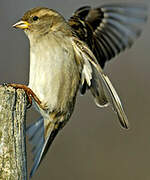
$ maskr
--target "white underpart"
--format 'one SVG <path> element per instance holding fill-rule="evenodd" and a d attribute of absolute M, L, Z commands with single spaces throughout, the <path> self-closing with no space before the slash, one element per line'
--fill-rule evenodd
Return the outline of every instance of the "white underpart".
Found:
<path fill-rule="evenodd" d="M 69 88 L 71 81 L 69 76 L 68 69 L 68 65 L 70 68 L 70 61 L 72 64 L 73 53 L 72 55 L 68 54 L 66 50 L 63 48 L 62 43 L 64 42 L 56 41 L 54 38 L 48 39 L 49 43 L 49 47 L 47 47 L 47 42 L 45 38 L 42 42 L 42 43 L 37 44 L 33 47 L 31 43 L 30 60 L 30 69 L 29 86 L 42 102 L 43 104 L 47 103 L 46 104 L 49 108 L 53 110 L 57 106 L 58 100 L 59 102 L 58 96 L 60 92 L 61 88 L 65 91 L 64 85 L 66 88 L 66 92 L 63 93 L 66 94 L 70 92 L 67 92 L 67 85 Z M 71 44 L 70 42 L 70 47 L 72 47 Z"/>

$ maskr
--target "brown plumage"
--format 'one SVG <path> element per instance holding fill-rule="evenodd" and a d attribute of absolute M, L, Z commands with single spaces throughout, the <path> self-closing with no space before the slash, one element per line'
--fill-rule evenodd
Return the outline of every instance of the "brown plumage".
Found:
<path fill-rule="evenodd" d="M 104 68 L 106 61 L 110 60 L 124 50 L 131 47 L 134 43 L 135 39 L 139 37 L 142 31 L 143 26 L 142 26 L 147 19 L 147 10 L 146 6 L 137 4 L 117 4 L 113 4 L 103 5 L 97 8 L 93 8 L 89 6 L 85 6 L 78 9 L 69 20 L 68 22 L 75 32 L 78 37 L 88 45 L 97 59 L 101 67 Z M 80 89 L 81 94 L 85 93 L 88 87 L 85 82 Z"/>
<path fill-rule="evenodd" d="M 89 6 L 82 7 L 77 10 L 69 20 L 69 25 L 73 28 L 80 40 L 85 41 L 93 52 L 98 61 L 102 68 L 103 68 L 107 60 L 109 60 L 127 48 L 131 47 L 133 44 L 135 39 L 140 36 L 143 27 L 142 25 L 147 19 L 147 7 L 143 5 L 135 4 L 119 4 L 113 4 L 103 5 L 97 8 L 92 8 Z"/>
<path fill-rule="evenodd" d="M 129 126 L 127 117 L 124 111 L 120 100 L 113 86 L 108 77 L 104 74 L 103 70 L 105 63 L 127 48 L 131 47 L 135 39 L 141 34 L 142 25 L 146 20 L 146 7 L 139 5 L 117 4 L 112 4 L 108 5 L 104 5 L 94 9 L 88 6 L 78 9 L 71 18 L 67 21 L 57 12 L 51 9 L 41 7 L 30 10 L 26 13 L 19 22 L 13 26 L 24 30 L 28 37 L 30 42 L 30 71 L 29 88 L 36 94 L 37 98 L 34 98 L 34 104 L 36 108 L 40 113 L 42 117 L 30 126 L 28 127 L 27 132 L 29 136 L 29 139 L 33 145 L 34 163 L 30 176 L 34 174 L 48 150 L 55 137 L 68 121 L 72 114 L 73 113 L 77 92 L 80 86 L 80 91 L 83 95 L 88 88 L 93 96 L 96 105 L 100 107 L 111 106 L 117 115 L 121 125 L 123 128 L 128 129 Z"/>

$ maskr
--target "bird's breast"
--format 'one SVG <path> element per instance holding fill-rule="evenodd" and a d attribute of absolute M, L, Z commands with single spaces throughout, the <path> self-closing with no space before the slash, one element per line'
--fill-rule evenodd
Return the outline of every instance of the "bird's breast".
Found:
<path fill-rule="evenodd" d="M 31 46 L 30 61 L 30 73 L 29 86 L 35 93 L 44 104 L 46 103 L 47 105 L 50 109 L 61 108 L 65 107 L 68 102 L 76 92 L 76 89 L 78 85 L 79 81 L 78 69 L 75 62 L 74 58 L 74 54 L 71 45 L 67 44 L 53 40 L 54 41 L 50 40 L 48 44 L 47 41 L 43 42 L 42 44 L 40 43 L 32 49 L 32 47 Z"/>

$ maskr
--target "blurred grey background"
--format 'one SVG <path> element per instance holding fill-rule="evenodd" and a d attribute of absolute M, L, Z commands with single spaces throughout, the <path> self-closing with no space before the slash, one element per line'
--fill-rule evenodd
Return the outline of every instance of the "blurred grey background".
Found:
<path fill-rule="evenodd" d="M 69 122 L 56 138 L 51 147 L 47 155 L 32 180 L 50 180 L 48 179 L 57 180 L 106 180 L 150 180 L 150 92 L 150 42 L 150 34 L 149 36 L 150 20 L 145 27 L 141 38 L 137 40 L 134 46 L 129 50 L 122 54 L 114 60 L 107 64 L 105 71 L 112 81 L 120 96 L 129 119 L 131 128 L 127 131 L 121 129 L 117 121 L 117 117 L 110 108 L 99 109 L 94 104 L 90 94 L 82 97 L 78 96 L 75 110 L 72 117 Z M 97 6 L 103 3 L 113 2 L 110 0 L 63 0 L 23 0 L 1 0 L 0 3 L 0 83 L 9 82 L 28 84 L 29 62 L 29 43 L 27 38 L 22 31 L 13 29 L 11 26 L 22 16 L 24 12 L 33 7 L 38 6 L 46 6 L 55 9 L 61 13 L 67 18 L 71 15 L 74 10 L 83 5 L 88 5 Z M 28 110 L 27 119 L 27 124 L 32 123 L 39 115 L 32 109 Z M 32 164 L 31 146 L 28 143 L 28 171 L 30 171 Z M 117 0 L 114 2 L 127 2 L 127 0 Z M 149 5 L 149 0 L 142 0 Z M 141 0 L 134 0 L 131 2 L 141 2 Z"/>

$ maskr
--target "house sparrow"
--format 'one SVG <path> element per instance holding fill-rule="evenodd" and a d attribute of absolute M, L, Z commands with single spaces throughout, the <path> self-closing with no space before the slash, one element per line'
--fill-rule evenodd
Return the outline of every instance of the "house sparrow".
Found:
<path fill-rule="evenodd" d="M 23 29 L 25 33 L 28 37 L 30 42 L 30 75 L 28 87 L 24 85 L 18 85 L 12 84 L 13 87 L 20 88 L 24 88 L 28 94 L 31 102 L 31 97 L 33 97 L 34 107 L 41 113 L 41 118 L 27 128 L 27 132 L 29 136 L 29 139 L 33 145 L 34 164 L 30 174 L 30 178 L 34 174 L 57 134 L 64 126 L 68 121 L 73 112 L 78 90 L 84 95 L 87 90 L 91 91 L 91 93 L 97 106 L 102 107 L 110 105 L 118 116 L 118 118 L 123 128 L 128 129 L 129 126 L 127 117 L 124 111 L 120 100 L 113 86 L 108 77 L 104 74 L 103 70 L 105 63 L 127 48 L 131 47 L 135 39 L 141 34 L 142 26 L 145 22 L 147 18 L 147 9 L 145 6 L 134 4 L 109 4 L 107 5 L 103 5 L 97 8 L 92 8 L 89 6 L 82 7 L 76 11 L 71 18 L 67 21 L 56 11 L 48 8 L 40 7 L 32 9 L 25 13 L 20 21 L 13 25 L 13 27 Z"/>

